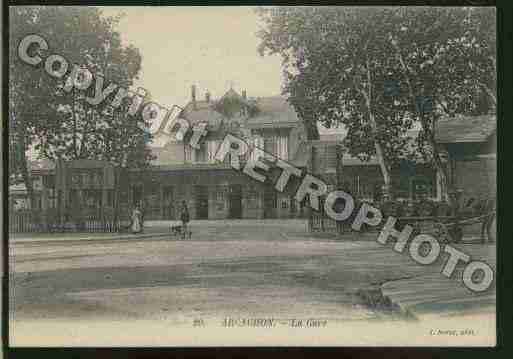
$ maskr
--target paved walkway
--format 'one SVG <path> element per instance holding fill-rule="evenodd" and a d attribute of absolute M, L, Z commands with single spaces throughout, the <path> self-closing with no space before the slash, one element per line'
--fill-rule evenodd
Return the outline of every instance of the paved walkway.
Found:
<path fill-rule="evenodd" d="M 145 233 L 136 234 L 126 233 L 70 233 L 38 234 L 14 236 L 10 236 L 10 243 L 15 244 L 36 242 L 63 242 L 78 241 L 82 242 L 87 241 L 123 240 L 168 237 L 170 236 L 169 232 L 150 232 L 146 231 Z"/>
<path fill-rule="evenodd" d="M 447 315 L 472 313 L 477 310 L 495 312 L 495 289 L 482 294 L 473 293 L 461 283 L 461 267 L 453 278 L 449 279 L 442 276 L 438 265 L 423 267 L 407 260 L 403 267 L 406 278 L 382 283 L 382 294 L 401 307 L 403 311 L 408 312 L 418 317 L 435 313 L 443 316 Z M 235 239 L 245 241 L 283 241 L 292 240 L 329 242 L 333 241 L 352 242 L 359 248 L 359 243 L 375 241 L 377 233 L 357 234 L 348 234 L 338 239 L 334 236 L 323 238 L 316 237 L 306 231 L 306 220 L 248 220 L 210 221 L 192 221 L 190 225 L 193 231 L 192 241 L 231 241 Z M 141 234 L 69 233 L 16 235 L 10 237 L 11 244 L 40 243 L 86 242 L 93 241 L 98 243 L 102 241 L 121 240 L 125 241 L 154 239 L 159 240 L 170 239 L 169 227 L 180 223 L 175 221 L 150 221 L 145 224 L 145 232 Z M 459 246 L 474 259 L 478 258 L 486 261 L 495 269 L 495 245 L 463 244 Z M 383 248 L 379 251 L 394 257 L 402 255 L 393 253 L 392 248 Z M 367 258 L 368 265 L 372 263 L 376 266 L 383 265 L 378 258 Z M 363 268 L 366 264 L 358 262 L 358 266 Z M 255 231 L 258 227 L 258 236 Z"/>

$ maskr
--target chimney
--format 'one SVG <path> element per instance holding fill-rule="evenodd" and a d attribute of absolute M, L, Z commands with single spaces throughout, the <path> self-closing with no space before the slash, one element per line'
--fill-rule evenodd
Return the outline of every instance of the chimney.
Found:
<path fill-rule="evenodd" d="M 191 100 L 193 104 L 193 108 L 196 109 L 196 87 L 197 86 L 193 85 L 191 87 Z"/>
<path fill-rule="evenodd" d="M 207 90 L 205 94 L 205 99 L 207 103 L 211 103 L 210 102 L 211 95 L 209 91 Z"/>
<path fill-rule="evenodd" d="M 242 95 L 243 99 L 245 99 L 246 101 L 247 97 L 246 90 L 242 90 Z"/>

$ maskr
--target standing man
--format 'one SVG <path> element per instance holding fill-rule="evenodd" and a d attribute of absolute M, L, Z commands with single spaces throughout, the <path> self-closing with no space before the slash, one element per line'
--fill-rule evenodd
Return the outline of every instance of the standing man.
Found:
<path fill-rule="evenodd" d="M 182 233 L 184 240 L 188 231 L 188 227 L 187 225 L 190 219 L 190 218 L 187 205 L 185 200 L 182 201 L 180 220 L 181 218 L 182 224 Z"/>

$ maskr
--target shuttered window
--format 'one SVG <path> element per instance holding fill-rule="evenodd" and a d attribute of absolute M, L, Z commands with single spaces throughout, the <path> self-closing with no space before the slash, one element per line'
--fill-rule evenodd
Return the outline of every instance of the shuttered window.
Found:
<path fill-rule="evenodd" d="M 210 140 L 208 141 L 207 142 L 207 159 L 209 163 L 214 163 L 215 161 L 215 156 L 218 149 L 220 145 L 221 141 L 215 140 Z"/>
<path fill-rule="evenodd" d="M 279 136 L 277 139 L 277 149 L 276 156 L 281 159 L 284 160 L 288 160 L 288 137 L 286 136 Z"/>
<path fill-rule="evenodd" d="M 193 152 L 194 154 L 193 148 L 187 145 L 185 147 L 185 162 L 192 162 L 193 160 Z"/>
<path fill-rule="evenodd" d="M 253 150 L 251 154 L 251 158 L 253 161 L 257 161 L 258 159 L 263 157 L 264 151 L 264 139 L 260 136 L 255 136 L 253 139 Z"/>
<path fill-rule="evenodd" d="M 267 154 L 269 153 L 280 159 L 284 160 L 288 160 L 288 137 L 283 135 L 276 135 L 271 135 L 263 137 L 263 148 Z"/>

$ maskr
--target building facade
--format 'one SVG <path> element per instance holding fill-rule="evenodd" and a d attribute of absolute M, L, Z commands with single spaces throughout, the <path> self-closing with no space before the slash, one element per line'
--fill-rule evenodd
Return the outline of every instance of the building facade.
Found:
<path fill-rule="evenodd" d="M 438 120 L 435 132 L 437 142 L 443 155 L 442 160 L 446 170 L 450 187 L 466 198 L 486 199 L 496 196 L 496 116 L 491 114 L 479 116 L 459 116 Z M 392 168 L 391 175 L 394 199 L 415 201 L 425 197 L 435 201 L 443 200 L 440 174 L 428 164 L 416 163 L 418 164 L 401 164 Z M 350 192 L 357 198 L 368 201 L 373 201 L 379 198 L 384 181 L 377 159 L 371 157 L 369 161 L 362 161 L 344 152 L 342 161 L 344 189 Z M 336 183 L 336 146 L 343 139 L 337 136 L 327 135 L 316 141 L 306 141 L 300 145 L 293 162 L 296 166 L 305 168 L 322 178 L 333 187 Z"/>
<path fill-rule="evenodd" d="M 307 140 L 304 126 L 292 108 L 282 96 L 250 98 L 231 89 L 218 100 L 213 100 L 207 92 L 203 101 L 196 98 L 196 87 L 191 88 L 191 99 L 179 115 L 193 125 L 205 123 L 207 132 L 197 149 L 190 147 L 186 138 L 182 141 L 175 139 L 171 121 L 162 121 L 150 145 L 155 158 L 148 168 L 128 170 L 116 174 L 114 189 L 99 190 L 92 172 L 83 166 L 84 173 L 73 177 L 69 199 L 78 198 L 81 205 L 91 212 L 117 207 L 125 215 L 135 205 L 141 206 L 146 220 L 178 220 L 182 201 L 186 202 L 192 219 L 242 219 L 289 218 L 305 217 L 307 213 L 304 203 L 298 203 L 293 197 L 296 184 L 290 183 L 282 193 L 274 190 L 274 184 L 280 173 L 280 169 L 272 169 L 263 184 L 240 172 L 233 170 L 227 161 L 221 163 L 215 160 L 216 151 L 228 133 L 244 139 L 251 149 L 260 149 L 325 180 L 331 191 L 336 185 L 336 147 L 344 137 L 339 135 L 322 135 L 318 141 Z M 494 196 L 496 192 L 496 115 L 474 117 L 461 117 L 442 120 L 437 123 L 436 138 L 447 154 L 445 163 L 452 188 L 462 191 L 464 195 L 480 198 Z M 391 170 L 395 198 L 414 201 L 426 196 L 434 200 L 441 200 L 440 177 L 429 165 L 399 166 Z M 383 185 L 383 178 L 377 161 L 373 158 L 365 162 L 344 153 L 342 160 L 344 188 L 357 198 L 370 201 L 378 199 Z M 55 165 L 48 160 L 31 166 L 36 184 L 37 209 L 45 210 L 59 207 Z M 20 203 L 27 205 L 22 188 L 13 188 L 9 191 L 13 210 Z"/>
<path fill-rule="evenodd" d="M 437 142 L 447 150 L 447 160 L 449 179 L 453 188 L 462 192 L 465 197 L 483 198 L 496 197 L 497 183 L 497 120 L 494 114 L 477 116 L 462 116 L 438 122 L 436 132 Z"/>
<path fill-rule="evenodd" d="M 221 163 L 215 160 L 215 155 L 226 134 L 230 133 L 245 140 L 251 149 L 258 148 L 288 162 L 292 159 L 305 138 L 304 127 L 292 108 L 282 96 L 251 98 L 247 97 L 244 90 L 241 95 L 232 89 L 215 102 L 207 92 L 203 101 L 196 98 L 196 88 L 192 87 L 191 100 L 185 107 L 180 116 L 185 119 L 193 126 L 202 123 L 206 124 L 207 134 L 200 143 L 200 148 L 196 149 L 189 146 L 187 138 L 183 141 L 176 140 L 170 123 L 163 122 L 155 135 L 151 145 L 152 152 L 156 158 L 149 169 L 131 171 L 129 177 L 130 188 L 121 200 L 126 203 L 142 203 L 146 219 L 178 219 L 180 215 L 179 210 L 182 201 L 186 201 L 192 219 L 221 219 L 232 218 L 236 219 L 293 218 L 303 215 L 302 206 L 294 200 L 291 193 L 279 193 L 275 191 L 273 182 L 261 183 L 240 172 L 232 170 L 227 161 Z M 249 160 L 247 156 L 242 161 Z"/>

